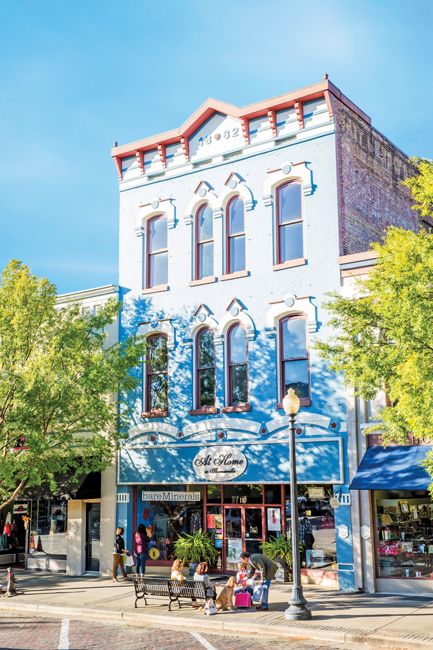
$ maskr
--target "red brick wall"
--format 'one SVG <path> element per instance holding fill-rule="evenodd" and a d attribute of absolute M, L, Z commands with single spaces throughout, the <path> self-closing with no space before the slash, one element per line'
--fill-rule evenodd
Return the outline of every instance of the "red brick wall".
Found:
<path fill-rule="evenodd" d="M 411 166 L 406 156 L 380 133 L 336 98 L 332 97 L 336 129 L 336 146 L 339 201 L 340 255 L 347 255 L 368 250 L 371 242 L 380 240 L 389 225 L 396 225 L 408 229 L 418 229 L 418 214 L 412 210 L 409 191 L 401 185 L 401 180 L 412 173 Z"/>

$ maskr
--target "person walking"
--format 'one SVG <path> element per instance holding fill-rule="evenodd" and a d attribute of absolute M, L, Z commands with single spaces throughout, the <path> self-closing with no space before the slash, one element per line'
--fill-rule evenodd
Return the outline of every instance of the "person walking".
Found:
<path fill-rule="evenodd" d="M 269 591 L 272 579 L 274 580 L 278 567 L 273 561 L 263 554 L 259 553 L 250 554 L 246 552 L 242 552 L 240 558 L 241 562 L 247 562 L 250 568 L 250 571 L 247 577 L 249 579 L 253 578 L 256 571 L 260 572 L 261 579 L 261 583 L 263 587 L 263 593 L 261 603 L 257 608 L 259 610 L 269 610 Z"/>
<path fill-rule="evenodd" d="M 148 539 L 146 529 L 143 524 L 139 524 L 136 532 L 134 537 L 135 541 L 135 556 L 136 562 L 135 566 L 136 570 L 136 575 L 144 575 L 145 571 L 147 555 L 147 547 Z"/>
<path fill-rule="evenodd" d="M 123 537 L 124 532 L 124 528 L 118 527 L 116 530 L 116 536 L 114 544 L 113 553 L 113 566 L 112 577 L 113 581 L 117 581 L 118 568 L 120 567 L 121 572 L 124 579 L 127 580 L 128 578 L 123 563 L 123 557 L 127 552 L 125 548 L 125 543 Z"/>

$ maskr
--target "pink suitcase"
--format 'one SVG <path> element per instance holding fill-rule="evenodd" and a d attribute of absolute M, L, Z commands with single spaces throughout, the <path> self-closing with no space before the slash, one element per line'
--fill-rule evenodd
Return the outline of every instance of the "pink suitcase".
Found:
<path fill-rule="evenodd" d="M 249 592 L 239 592 L 235 594 L 235 607 L 238 608 L 250 608 L 251 606 L 251 596 Z"/>

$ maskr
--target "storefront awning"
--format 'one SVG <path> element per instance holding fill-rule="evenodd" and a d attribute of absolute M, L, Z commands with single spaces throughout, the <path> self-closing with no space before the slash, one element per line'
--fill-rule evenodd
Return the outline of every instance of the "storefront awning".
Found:
<path fill-rule="evenodd" d="M 392 446 L 386 447 L 378 446 L 368 448 L 350 485 L 350 489 L 361 490 L 426 490 L 433 479 L 422 465 L 428 452 L 433 450 L 433 446 L 419 446 Z"/>

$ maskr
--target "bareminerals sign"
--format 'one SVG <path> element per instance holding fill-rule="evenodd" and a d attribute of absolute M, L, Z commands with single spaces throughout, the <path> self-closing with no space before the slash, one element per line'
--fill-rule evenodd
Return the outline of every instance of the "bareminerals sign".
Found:
<path fill-rule="evenodd" d="M 197 453 L 192 462 L 194 471 L 199 477 L 211 482 L 220 482 L 233 480 L 243 474 L 247 468 L 247 458 L 241 450 L 235 447 L 223 446 L 215 446 L 206 448 Z"/>

